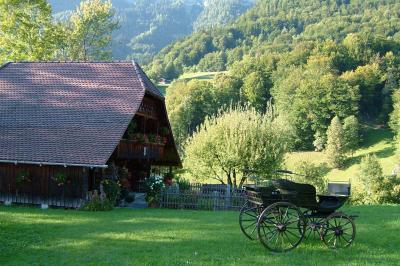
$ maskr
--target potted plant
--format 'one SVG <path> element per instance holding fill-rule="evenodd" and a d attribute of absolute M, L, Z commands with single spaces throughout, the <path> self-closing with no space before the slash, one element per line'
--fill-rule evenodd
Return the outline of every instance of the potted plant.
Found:
<path fill-rule="evenodd" d="M 63 172 L 60 172 L 56 173 L 52 179 L 56 182 L 58 186 L 63 186 L 67 181 L 67 177 L 66 173 L 62 171 Z"/>
<path fill-rule="evenodd" d="M 149 134 L 148 137 L 148 139 L 150 143 L 157 143 L 157 135 L 155 134 Z"/>
<path fill-rule="evenodd" d="M 18 191 L 21 186 L 26 182 L 30 182 L 30 175 L 29 171 L 25 170 L 21 170 L 23 171 L 19 172 L 15 179 L 16 183 L 16 194 L 18 197 Z"/>

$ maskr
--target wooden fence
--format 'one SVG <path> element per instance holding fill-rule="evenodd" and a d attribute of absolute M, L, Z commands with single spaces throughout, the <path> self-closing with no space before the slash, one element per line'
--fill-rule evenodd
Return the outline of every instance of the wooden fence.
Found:
<path fill-rule="evenodd" d="M 244 189 L 233 189 L 228 185 L 200 184 L 191 184 L 189 188 L 184 189 L 174 186 L 164 189 L 160 194 L 160 208 L 186 209 L 219 210 L 239 210 L 243 205 L 245 201 Z"/>

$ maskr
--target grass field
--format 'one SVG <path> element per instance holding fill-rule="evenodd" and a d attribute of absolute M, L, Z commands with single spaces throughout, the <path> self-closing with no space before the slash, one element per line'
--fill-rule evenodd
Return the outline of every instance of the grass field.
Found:
<path fill-rule="evenodd" d="M 379 128 L 369 125 L 364 125 L 363 132 L 364 130 L 363 140 L 360 148 L 348 159 L 344 169 L 332 169 L 326 176 L 328 180 L 339 180 L 344 181 L 353 179 L 357 176 L 359 169 L 360 159 L 368 154 L 375 154 L 378 158 L 383 168 L 384 175 L 390 175 L 397 162 L 395 152 L 395 142 L 393 139 L 393 134 L 389 129 Z M 294 169 L 296 164 L 300 161 L 304 161 L 304 160 L 313 162 L 317 164 L 322 163 L 326 161 L 325 154 L 322 152 L 296 152 L 288 155 L 286 159 L 286 166 L 290 169 Z"/>
<path fill-rule="evenodd" d="M 223 71 L 219 72 L 201 72 L 189 73 L 185 73 L 178 78 L 178 80 L 183 80 L 188 81 L 193 79 L 202 80 L 211 80 L 215 77 L 214 76 L 220 73 L 226 73 L 226 71 Z M 166 91 L 170 85 L 171 84 L 164 84 L 159 83 L 157 86 L 161 92 L 165 95 L 166 93 Z"/>
<path fill-rule="evenodd" d="M 110 212 L 96 213 L 68 210 L 46 210 L 12 207 L 0 207 L 0 265 L 209 265 L 399 265 L 400 259 L 399 247 L 400 243 L 399 233 L 400 229 L 400 206 L 362 206 L 350 207 L 346 206 L 346 212 L 360 214 L 356 221 L 357 235 L 354 244 L 347 249 L 338 251 L 326 249 L 320 240 L 306 240 L 295 250 L 286 254 L 272 254 L 262 247 L 260 243 L 247 240 L 240 231 L 238 225 L 238 213 L 233 212 L 190 211 L 157 209 L 118 209 Z"/>

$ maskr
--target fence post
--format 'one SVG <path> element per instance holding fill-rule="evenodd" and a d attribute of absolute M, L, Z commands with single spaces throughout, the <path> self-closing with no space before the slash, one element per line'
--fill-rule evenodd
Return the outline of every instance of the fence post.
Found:
<path fill-rule="evenodd" d="M 226 186 L 225 199 L 225 209 L 229 209 L 231 206 L 231 187 L 228 183 Z"/>
<path fill-rule="evenodd" d="M 213 191 L 212 196 L 213 194 L 213 206 L 214 204 L 213 209 L 214 211 L 217 210 L 218 200 L 218 193 L 217 191 Z"/>

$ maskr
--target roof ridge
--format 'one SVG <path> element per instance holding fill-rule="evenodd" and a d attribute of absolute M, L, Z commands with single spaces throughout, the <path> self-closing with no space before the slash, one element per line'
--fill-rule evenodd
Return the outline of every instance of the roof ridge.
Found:
<path fill-rule="evenodd" d="M 141 83 L 142 84 L 145 91 L 154 96 L 163 100 L 165 100 L 165 97 L 163 97 L 161 92 L 159 90 L 154 84 L 147 76 L 144 72 L 143 70 L 138 63 L 134 60 L 132 60 L 132 63 L 138 76 Z M 150 84 L 150 85 L 154 87 L 154 88 L 159 94 L 156 93 L 151 91 L 151 90 L 146 87 L 146 81 L 143 79 L 146 79 Z"/>
<path fill-rule="evenodd" d="M 132 60 L 132 63 L 134 67 L 136 74 L 137 75 L 141 85 L 144 91 L 146 92 L 147 90 L 143 80 L 143 78 L 139 69 L 139 67 L 135 61 L 136 60 Z"/>

